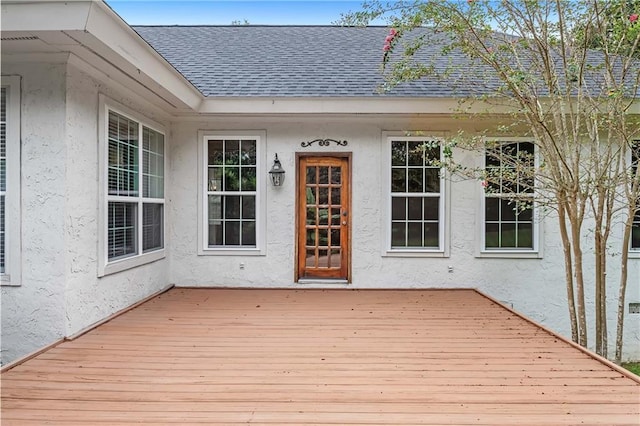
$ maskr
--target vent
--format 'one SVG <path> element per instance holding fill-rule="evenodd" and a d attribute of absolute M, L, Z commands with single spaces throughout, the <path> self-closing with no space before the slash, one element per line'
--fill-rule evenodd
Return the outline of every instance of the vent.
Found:
<path fill-rule="evenodd" d="M 640 314 L 640 303 L 629 303 L 629 314 Z"/>
<path fill-rule="evenodd" d="M 18 41 L 32 40 L 36 40 L 40 39 L 36 36 L 23 36 L 21 37 L 2 37 L 1 40 L 4 41 Z"/>

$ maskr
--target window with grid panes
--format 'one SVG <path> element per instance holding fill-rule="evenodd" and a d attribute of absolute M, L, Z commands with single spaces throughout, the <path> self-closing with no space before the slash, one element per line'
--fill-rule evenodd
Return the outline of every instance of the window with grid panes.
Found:
<path fill-rule="evenodd" d="M 241 138 L 236 139 L 212 137 L 205 141 L 205 154 L 207 159 L 206 208 L 207 225 L 206 230 L 206 240 L 208 248 L 255 248 L 257 244 L 256 224 L 257 171 L 257 139 Z"/>
<path fill-rule="evenodd" d="M 634 218 L 632 229 L 631 242 L 631 249 L 635 251 L 640 251 L 640 211 L 636 211 Z M 640 160 L 640 140 L 635 140 L 632 144 L 632 148 L 631 152 L 632 158 L 632 171 L 636 176 L 638 167 Z"/>
<path fill-rule="evenodd" d="M 484 246 L 486 250 L 534 250 L 534 190 L 533 186 L 534 156 L 535 151 L 533 142 L 524 142 L 500 141 L 488 143 L 485 156 L 485 170 L 487 177 L 484 202 Z"/>
<path fill-rule="evenodd" d="M 444 187 L 441 177 L 441 170 L 437 163 L 441 157 L 441 151 L 440 144 L 436 140 L 411 139 L 391 140 L 390 146 L 391 164 L 391 227 L 390 240 L 391 249 L 440 250 L 442 245 L 443 222 L 441 213 L 444 194 Z"/>
<path fill-rule="evenodd" d="M 164 248 L 164 135 L 120 113 L 109 111 L 108 118 L 108 159 L 107 200 L 108 208 L 107 231 L 107 257 L 111 262 Z"/>

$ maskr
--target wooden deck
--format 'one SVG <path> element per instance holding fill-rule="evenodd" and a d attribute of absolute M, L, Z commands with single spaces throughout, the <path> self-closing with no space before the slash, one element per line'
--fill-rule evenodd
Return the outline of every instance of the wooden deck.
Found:
<path fill-rule="evenodd" d="M 640 421 L 640 384 L 605 364 L 471 290 L 431 291 L 259 290 L 174 289 L 71 341 L 65 342 L 1 375 L 2 425 L 82 424 L 86 425 L 173 424 L 412 425 L 638 425 Z"/>

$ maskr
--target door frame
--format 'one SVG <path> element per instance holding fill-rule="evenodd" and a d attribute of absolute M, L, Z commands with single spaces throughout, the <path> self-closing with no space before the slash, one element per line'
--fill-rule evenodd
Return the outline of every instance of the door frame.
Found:
<path fill-rule="evenodd" d="M 302 181 L 302 177 L 300 173 L 300 161 L 302 158 L 315 157 L 329 157 L 343 159 L 347 160 L 348 198 L 346 209 L 349 213 L 348 231 L 348 241 L 346 249 L 347 265 L 347 283 L 352 283 L 352 226 L 353 222 L 352 205 L 352 152 L 296 152 L 295 165 L 295 219 L 294 245 L 295 249 L 294 254 L 294 282 L 298 283 L 300 278 L 299 273 L 299 248 L 300 226 L 302 218 L 300 216 L 300 193 Z"/>

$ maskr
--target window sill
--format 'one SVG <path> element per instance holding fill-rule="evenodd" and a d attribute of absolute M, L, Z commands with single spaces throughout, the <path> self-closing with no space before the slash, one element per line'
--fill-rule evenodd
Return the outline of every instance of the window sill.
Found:
<path fill-rule="evenodd" d="M 635 259 L 640 258 L 640 250 L 633 249 L 635 250 L 629 250 L 628 258 L 633 259 L 631 258 Z"/>
<path fill-rule="evenodd" d="M 20 285 L 20 283 L 16 281 L 12 281 L 11 279 L 11 275 L 7 274 L 4 274 L 0 275 L 0 286 L 15 287 L 21 286 Z"/>
<path fill-rule="evenodd" d="M 161 259 L 165 258 L 165 250 L 161 249 L 156 251 L 142 254 L 137 256 L 110 262 L 105 265 L 101 266 L 98 275 L 100 277 L 116 273 L 154 262 Z"/>
<path fill-rule="evenodd" d="M 264 250 L 257 248 L 226 248 L 213 248 L 199 249 L 198 254 L 200 256 L 265 256 Z"/>
<path fill-rule="evenodd" d="M 537 251 L 505 250 L 499 250 L 491 251 L 483 250 L 476 254 L 475 258 L 507 258 L 530 259 L 542 259 L 543 257 L 541 252 Z"/>
<path fill-rule="evenodd" d="M 426 250 L 404 249 L 394 249 L 383 252 L 382 257 L 391 257 L 414 258 L 445 258 L 449 257 L 449 253 L 442 250 Z"/>

